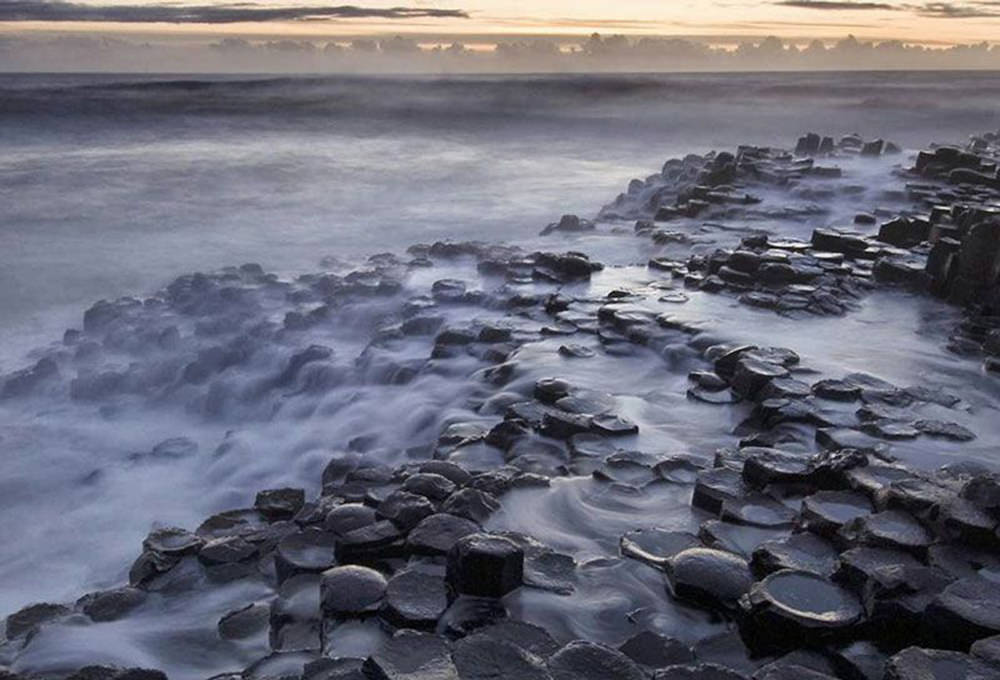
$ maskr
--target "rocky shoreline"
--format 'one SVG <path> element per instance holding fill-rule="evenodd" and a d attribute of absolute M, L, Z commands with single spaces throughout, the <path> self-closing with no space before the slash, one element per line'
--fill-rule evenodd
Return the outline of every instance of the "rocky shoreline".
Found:
<path fill-rule="evenodd" d="M 1000 134 L 975 136 L 966 148 L 935 146 L 910 160 L 889 142 L 806 135 L 792 151 L 753 147 L 668 161 L 658 174 L 636 181 L 592 221 L 568 215 L 544 230 L 548 238 L 644 239 L 659 250 L 642 266 L 603 264 L 591 253 L 457 242 L 412 246 L 405 256 L 375 255 L 360 269 L 338 268 L 286 281 L 253 265 L 179 278 L 158 296 L 99 303 L 32 367 L 2 378 L 2 398 L 28 401 L 43 396 L 89 406 L 106 418 L 136 404 L 169 404 L 203 419 L 265 419 L 282 409 L 300 409 L 303 419 L 323 417 L 322 397 L 337 385 L 395 387 L 433 378 L 463 383 L 466 417 L 428 413 L 436 432 L 405 447 L 386 446 L 378 424 L 332 446 L 314 488 L 262 488 L 251 506 L 214 514 L 197 527 L 153 529 L 123 584 L 70 602 L 33 604 L 7 617 L 0 678 L 57 677 L 118 680 L 165 677 L 156 669 L 48 665 L 30 652 L 51 629 L 124 621 L 149 604 L 249 581 L 265 591 L 211 622 L 216 640 L 257 658 L 215 678 L 389 679 L 813 679 L 1000 678 L 1000 478 L 996 467 L 959 459 L 927 471 L 908 462 L 906 444 L 927 441 L 960 448 L 977 440 L 963 396 L 931 384 L 899 385 L 865 373 L 825 374 L 803 358 L 811 348 L 732 343 L 676 310 L 715 296 L 796 323 L 854 314 L 875 291 L 900 288 L 945 299 L 964 311 L 943 351 L 981 358 L 986 372 L 1000 371 Z M 661 595 L 723 630 L 709 639 L 679 641 L 637 614 L 617 644 L 564 636 L 531 622 L 531 605 L 511 601 L 525 590 L 571 599 L 591 570 L 634 563 L 662 585 Z M 692 531 L 667 517 L 609 536 L 619 555 L 583 556 L 499 522 L 522 498 L 583 477 L 612 497 L 636 498 L 665 489 L 684 498 Z M 729 445 L 705 452 L 646 448 L 650 417 L 615 390 L 592 387 L 622 362 L 668 361 L 680 352 L 689 366 L 684 396 L 694 408 L 740 414 Z M 201 454 L 183 435 L 134 454 L 131 464 L 165 464 Z M 353 331 L 358 351 L 318 341 L 330 326 Z M 340 654 L 340 641 L 364 629 L 363 654 Z M 224 466 L 240 442 L 227 436 L 212 456 Z M 787 226 L 813 225 L 810 239 L 792 237 Z M 849 229 L 827 226 L 849 218 Z"/>

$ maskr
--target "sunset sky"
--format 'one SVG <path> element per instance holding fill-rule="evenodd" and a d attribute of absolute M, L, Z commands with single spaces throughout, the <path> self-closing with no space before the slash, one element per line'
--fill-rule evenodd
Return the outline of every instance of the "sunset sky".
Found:
<path fill-rule="evenodd" d="M 1000 41 L 1000 0 L 937 2 L 786 0 L 481 0 L 358 0 L 363 4 L 348 6 L 305 0 L 263 0 L 243 3 L 206 0 L 189 3 L 171 3 L 148 0 L 83 0 L 74 3 L 55 0 L 0 0 L 0 30 L 6 33 L 71 32 L 185 36 L 214 35 L 313 37 L 398 33 L 464 37 L 473 35 L 621 33 L 636 35 L 734 36 L 772 34 L 787 38 L 839 38 L 849 33 L 870 39 L 897 39 L 923 43 Z"/>

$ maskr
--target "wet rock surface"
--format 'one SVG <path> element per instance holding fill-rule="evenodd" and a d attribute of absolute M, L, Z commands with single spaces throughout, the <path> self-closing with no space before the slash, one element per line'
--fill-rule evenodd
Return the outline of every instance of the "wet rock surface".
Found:
<path fill-rule="evenodd" d="M 999 354 L 997 136 L 894 159 L 882 141 L 806 135 L 794 151 L 754 147 L 669 161 L 661 172 L 635 184 L 593 221 L 567 214 L 547 228 L 546 249 L 443 241 L 346 267 L 285 280 L 254 265 L 182 277 L 153 297 L 100 302 L 85 313 L 82 327 L 24 369 L 0 377 L 5 403 L 45 394 L 108 420 L 157 403 L 226 427 L 216 450 L 184 432 L 158 437 L 122 455 L 121 466 L 155 470 L 186 463 L 231 492 L 232 503 L 193 530 L 155 524 L 137 551 L 128 579 L 67 602 L 30 605 L 8 616 L 0 663 L 25 676 L 63 677 L 107 661 L 88 636 L 136 625 L 136 637 L 159 616 L 185 616 L 189 632 L 163 643 L 213 659 L 189 677 L 402 679 L 563 678 L 995 678 L 1000 491 L 984 403 L 967 401 L 960 381 L 895 382 L 839 366 L 838 345 L 873 324 L 872 298 L 901 288 L 946 298 L 962 312 L 938 347 L 950 363 L 982 361 L 991 371 Z M 263 480 L 244 429 L 286 417 L 303 431 L 281 476 Z M 640 246 L 643 265 L 602 262 L 585 252 L 594 239 Z M 115 666 L 76 677 L 160 677 L 116 661 Z M 342 417 L 345 427 L 312 436 L 312 423 Z M 812 328 L 820 349 L 792 342 L 798 328 Z M 852 196 L 851 213 L 838 212 L 836 196 Z M 61 649 L 86 651 L 55 662 Z M 934 309 L 948 324 L 959 315 Z"/>

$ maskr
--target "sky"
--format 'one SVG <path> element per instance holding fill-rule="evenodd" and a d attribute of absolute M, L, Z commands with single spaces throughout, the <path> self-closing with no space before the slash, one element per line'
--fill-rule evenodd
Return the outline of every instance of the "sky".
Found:
<path fill-rule="evenodd" d="M 471 36 L 619 34 L 717 37 L 773 35 L 787 39 L 858 37 L 879 40 L 895 39 L 922 44 L 974 43 L 981 41 L 1000 42 L 1000 0 L 974 0 L 949 2 L 837 0 L 395 0 L 354 0 L 362 4 L 348 6 L 307 0 L 201 0 L 173 2 L 154 0 L 0 0 L 0 33 L 17 36 L 58 33 L 173 37 L 220 36 L 311 38 L 394 34 L 452 36 L 457 40 Z"/>

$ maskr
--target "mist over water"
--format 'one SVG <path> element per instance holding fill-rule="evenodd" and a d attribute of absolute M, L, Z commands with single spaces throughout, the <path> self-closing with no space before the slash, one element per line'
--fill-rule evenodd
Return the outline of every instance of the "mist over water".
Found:
<path fill-rule="evenodd" d="M 540 237 L 538 231 L 565 212 L 591 217 L 633 178 L 658 172 L 666 158 L 747 144 L 788 145 L 804 131 L 886 137 L 909 149 L 1000 127 L 1000 75 L 951 73 L 854 73 L 577 77 L 182 79 L 166 76 L 2 76 L 0 88 L 0 374 L 20 368 L 59 346 L 64 328 L 80 327 L 83 311 L 98 299 L 152 294 L 182 274 L 258 262 L 278 280 L 235 269 L 226 274 L 243 292 L 227 309 L 206 293 L 204 326 L 137 302 L 135 315 L 150 338 L 176 324 L 179 340 L 160 344 L 122 337 L 98 366 L 83 367 L 94 393 L 79 399 L 65 383 L 29 398 L 0 400 L 0 515 L 0 574 L 0 617 L 34 601 L 71 601 L 89 590 L 121 584 L 151 527 L 176 525 L 193 529 L 210 513 L 252 504 L 256 490 L 288 485 L 316 494 L 324 465 L 349 449 L 393 466 L 455 422 L 497 419 L 469 407 L 484 396 L 474 360 L 422 372 L 403 386 L 389 372 L 427 355 L 426 345 L 406 342 L 383 355 L 367 347 L 370 337 L 396 310 L 389 301 L 340 308 L 336 323 L 260 343 L 254 333 L 279 326 L 306 272 L 347 272 L 369 255 L 448 238 L 584 251 L 608 264 L 644 264 L 654 246 L 625 236 Z M 970 445 L 913 443 L 900 446 L 906 462 L 928 468 L 962 457 L 989 462 L 998 429 L 994 406 L 1000 391 L 973 361 L 946 354 L 941 347 L 958 313 L 933 300 L 879 292 L 848 318 L 793 322 L 707 295 L 670 310 L 724 341 L 788 345 L 824 376 L 866 370 L 903 386 L 927 380 L 961 392 L 970 409 L 947 415 L 981 435 Z M 604 564 L 623 532 L 640 526 L 696 530 L 685 486 L 624 499 L 586 477 L 554 481 L 551 490 L 522 490 L 489 527 L 527 532 L 589 564 L 573 598 L 529 591 L 517 596 L 516 613 L 561 635 L 621 643 L 623 615 L 632 612 L 689 642 L 718 630 L 718 621 L 658 596 L 663 585 L 636 563 Z M 132 619 L 94 626 L 60 625 L 46 631 L 18 668 L 60 668 L 92 662 L 97 647 L 108 663 L 157 666 L 179 679 L 235 670 L 266 653 L 266 639 L 240 645 L 220 641 L 193 661 L 197 632 L 211 631 L 220 615 L 266 594 L 263 584 L 250 580 L 180 600 L 152 596 Z M 736 407 L 710 413 L 684 397 L 687 373 L 700 362 L 681 333 L 662 356 L 643 349 L 628 358 L 603 356 L 573 367 L 575 384 L 614 395 L 617 410 L 641 425 L 636 449 L 712 456 L 747 413 Z M 239 342 L 240 366 L 201 383 L 157 382 L 221 340 Z M 524 391 L 554 370 L 559 338 L 525 345 L 508 391 Z M 474 264 L 458 262 L 407 274 L 403 292 L 424 293 L 439 278 L 479 281 Z M 630 266 L 597 273 L 583 296 L 651 285 L 645 266 Z M 294 354 L 316 343 L 333 349 L 322 370 L 285 374 Z M 137 384 L 105 393 L 96 376 L 109 369 L 128 373 Z M 351 653 L 363 654 L 378 636 L 360 630 Z M 861 183 L 886 167 L 857 164 L 853 176 Z M 847 197 L 833 211 L 846 221 L 859 208 Z M 481 451 L 469 450 L 469 467 L 493 465 Z M 538 322 L 517 320 L 514 331 L 537 332 Z M 711 234 L 711 238 L 736 243 L 740 234 Z M 476 309 L 485 323 L 505 315 Z M 820 224 L 802 223 L 800 239 Z M 448 321 L 467 321 L 457 308 Z"/>

